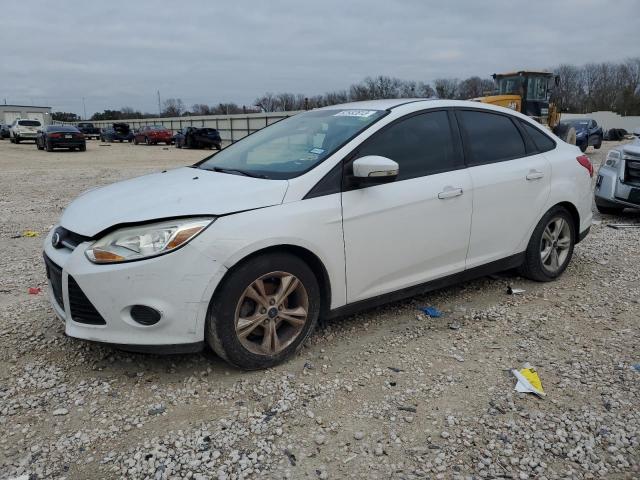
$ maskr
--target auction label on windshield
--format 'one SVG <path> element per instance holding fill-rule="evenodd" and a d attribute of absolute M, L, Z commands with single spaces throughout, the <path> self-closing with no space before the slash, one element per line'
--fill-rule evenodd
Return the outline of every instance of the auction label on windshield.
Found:
<path fill-rule="evenodd" d="M 337 113 L 333 116 L 340 116 L 361 117 L 368 117 L 376 113 L 376 111 L 374 110 L 345 110 Z"/>

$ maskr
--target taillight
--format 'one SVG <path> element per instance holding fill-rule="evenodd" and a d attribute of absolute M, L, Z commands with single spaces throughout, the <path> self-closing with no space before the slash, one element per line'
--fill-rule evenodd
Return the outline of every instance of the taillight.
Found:
<path fill-rule="evenodd" d="M 582 155 L 577 157 L 576 158 L 578 162 L 578 163 L 588 170 L 590 177 L 593 177 L 594 169 L 592 164 L 589 159 L 586 155 Z"/>
<path fill-rule="evenodd" d="M 63 135 L 60 133 L 50 133 L 46 136 L 48 136 L 48 138 L 62 138 Z"/>
<path fill-rule="evenodd" d="M 74 136 L 73 137 L 77 139 L 84 139 L 84 134 L 80 133 L 76 133 L 72 135 Z"/>

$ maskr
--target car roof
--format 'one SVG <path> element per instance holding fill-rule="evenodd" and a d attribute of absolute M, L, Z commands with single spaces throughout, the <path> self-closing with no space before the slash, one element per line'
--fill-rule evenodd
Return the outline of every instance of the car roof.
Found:
<path fill-rule="evenodd" d="M 398 99 L 389 99 L 371 100 L 352 102 L 328 106 L 318 109 L 321 110 L 350 109 L 381 110 L 388 110 L 408 103 L 419 102 L 432 101 L 432 99 L 418 98 L 400 98 Z"/>

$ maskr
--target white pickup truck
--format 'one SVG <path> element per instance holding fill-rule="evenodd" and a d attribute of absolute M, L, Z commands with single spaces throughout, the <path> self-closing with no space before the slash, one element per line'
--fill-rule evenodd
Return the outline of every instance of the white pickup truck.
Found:
<path fill-rule="evenodd" d="M 36 141 L 37 133 L 42 126 L 41 122 L 37 120 L 25 119 L 16 119 L 10 127 L 10 139 L 11 143 L 20 143 L 21 141 L 28 140 Z"/>

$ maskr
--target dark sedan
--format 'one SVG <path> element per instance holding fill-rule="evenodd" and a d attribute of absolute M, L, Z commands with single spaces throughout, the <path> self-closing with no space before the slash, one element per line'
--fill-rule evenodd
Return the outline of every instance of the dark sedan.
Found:
<path fill-rule="evenodd" d="M 103 142 L 115 142 L 117 141 L 121 143 L 125 141 L 132 142 L 134 138 L 134 135 L 130 128 L 129 124 L 125 123 L 117 122 L 113 123 L 111 127 L 107 127 L 102 129 L 100 135 L 100 140 Z"/>
<path fill-rule="evenodd" d="M 580 148 L 582 152 L 585 152 L 588 146 L 592 146 L 596 149 L 600 149 L 603 139 L 603 132 L 602 127 L 600 127 L 594 119 L 586 118 L 576 118 L 578 119 L 563 120 L 561 123 L 572 126 L 576 131 L 576 145 Z"/>
<path fill-rule="evenodd" d="M 176 133 L 174 137 L 176 148 L 214 148 L 220 151 L 222 142 L 218 130 L 211 128 L 186 127 Z"/>
<path fill-rule="evenodd" d="M 71 150 L 75 150 L 86 151 L 86 140 L 84 134 L 78 130 L 75 126 L 65 125 L 50 125 L 38 131 L 36 138 L 36 145 L 39 150 L 46 150 L 50 152 L 57 148 L 65 148 Z"/>
<path fill-rule="evenodd" d="M 0 125 L 0 139 L 10 138 L 10 125 L 6 125 L 2 124 L 4 125 Z"/>

